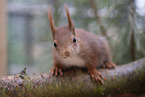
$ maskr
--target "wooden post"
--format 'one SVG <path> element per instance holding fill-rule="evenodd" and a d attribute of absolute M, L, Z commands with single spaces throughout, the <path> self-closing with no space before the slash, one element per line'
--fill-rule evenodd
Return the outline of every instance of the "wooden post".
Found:
<path fill-rule="evenodd" d="M 7 68 L 6 63 L 7 65 L 7 58 L 6 43 L 6 0 L 0 0 L 0 75 L 2 75 L 6 74 L 7 70 L 6 72 L 7 69 L 5 68 Z"/>

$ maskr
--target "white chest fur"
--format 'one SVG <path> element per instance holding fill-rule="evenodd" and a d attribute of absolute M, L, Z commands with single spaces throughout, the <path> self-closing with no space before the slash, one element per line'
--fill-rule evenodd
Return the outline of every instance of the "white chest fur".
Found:
<path fill-rule="evenodd" d="M 64 59 L 66 58 L 60 58 L 60 60 L 64 66 L 69 67 L 67 66 L 72 66 L 85 67 L 85 63 L 84 60 L 83 60 L 77 56 L 74 56 L 72 57 Z"/>

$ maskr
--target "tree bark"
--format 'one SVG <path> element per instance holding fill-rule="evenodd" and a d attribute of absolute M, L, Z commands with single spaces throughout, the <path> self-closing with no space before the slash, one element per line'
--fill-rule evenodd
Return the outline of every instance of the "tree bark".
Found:
<path fill-rule="evenodd" d="M 71 96 L 78 97 L 98 97 L 125 93 L 129 93 L 140 94 L 145 93 L 145 58 L 136 61 L 128 64 L 116 66 L 115 69 L 99 69 L 99 70 L 102 74 L 104 77 L 104 84 L 102 85 L 98 85 L 91 80 L 90 76 L 87 72 L 87 70 L 84 70 L 76 68 L 65 71 L 63 76 L 53 76 L 48 73 L 44 74 L 39 74 L 25 75 L 25 71 L 23 71 L 19 74 L 10 76 L 4 76 L 0 77 L 0 89 L 1 89 L 0 93 L 0 97 L 9 95 L 17 97 L 15 96 L 42 97 L 73 97 Z"/>

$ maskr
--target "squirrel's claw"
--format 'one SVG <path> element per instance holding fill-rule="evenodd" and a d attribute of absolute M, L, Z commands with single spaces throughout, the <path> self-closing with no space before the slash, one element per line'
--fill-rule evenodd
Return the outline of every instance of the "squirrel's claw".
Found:
<path fill-rule="evenodd" d="M 55 74 L 57 77 L 58 73 L 58 68 L 55 68 Z"/>
<path fill-rule="evenodd" d="M 51 69 L 51 73 L 52 75 L 56 75 L 57 77 L 58 73 L 61 75 L 63 75 L 62 69 L 57 67 L 56 67 Z"/>
<path fill-rule="evenodd" d="M 62 69 L 59 69 L 60 76 L 61 75 L 63 75 Z"/>
<path fill-rule="evenodd" d="M 103 81 L 102 77 L 103 79 L 103 77 L 101 73 L 96 70 L 96 72 L 91 73 L 91 77 L 93 81 L 93 82 L 97 82 L 97 84 L 100 84 L 98 85 L 103 84 L 104 84 Z"/>
<path fill-rule="evenodd" d="M 50 72 L 53 76 L 55 71 L 54 69 L 55 68 L 51 68 Z"/>
<path fill-rule="evenodd" d="M 107 62 L 103 65 L 102 66 L 103 68 L 107 68 L 110 69 L 115 68 L 116 64 L 115 64 L 111 62 Z"/>

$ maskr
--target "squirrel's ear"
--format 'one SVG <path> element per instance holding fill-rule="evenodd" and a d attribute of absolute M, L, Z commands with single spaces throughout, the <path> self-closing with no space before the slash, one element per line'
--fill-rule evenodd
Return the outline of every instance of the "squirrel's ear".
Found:
<path fill-rule="evenodd" d="M 73 34 L 75 37 L 75 30 L 74 23 L 73 23 L 71 18 L 69 12 L 67 5 L 65 3 L 65 7 L 67 16 L 68 22 L 68 26 L 70 30 Z"/>
<path fill-rule="evenodd" d="M 49 21 L 50 23 L 50 27 L 52 32 L 53 40 L 55 39 L 55 36 L 54 38 L 56 30 L 52 16 L 51 9 L 49 9 L 48 14 Z"/>

